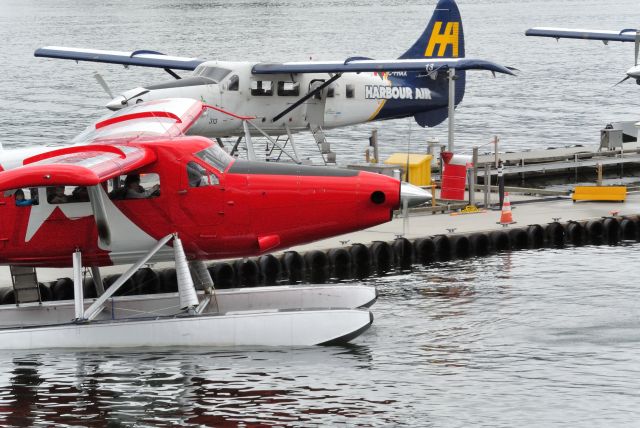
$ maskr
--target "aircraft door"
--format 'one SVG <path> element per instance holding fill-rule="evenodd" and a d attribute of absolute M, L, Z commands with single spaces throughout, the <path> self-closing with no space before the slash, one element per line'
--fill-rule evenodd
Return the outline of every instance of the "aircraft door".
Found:
<path fill-rule="evenodd" d="M 312 129 L 320 126 L 324 126 L 324 119 L 326 99 L 326 88 L 316 94 L 307 101 L 306 117 L 306 121 L 310 124 Z M 310 92 L 322 85 L 326 81 L 322 79 L 313 79 L 309 85 L 309 92 Z"/>
<path fill-rule="evenodd" d="M 225 214 L 223 196 L 222 175 L 215 173 L 194 159 L 188 159 L 180 164 L 182 168 L 180 186 L 178 192 L 179 196 L 174 214 L 174 220 L 182 225 L 188 225 L 187 229 L 191 229 L 195 237 L 215 236 L 218 224 L 222 222 Z"/>
<path fill-rule="evenodd" d="M 9 192 L 5 192 L 7 193 L 0 194 L 0 250 L 4 249 L 8 246 L 9 238 L 9 234 L 11 229 L 11 225 L 15 224 L 15 211 L 14 207 L 10 205 L 12 201 L 12 194 Z"/>

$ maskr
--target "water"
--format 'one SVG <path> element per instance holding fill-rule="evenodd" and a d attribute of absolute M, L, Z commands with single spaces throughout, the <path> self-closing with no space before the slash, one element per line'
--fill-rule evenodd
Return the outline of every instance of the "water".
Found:
<path fill-rule="evenodd" d="M 348 347 L 285 349 L 221 349 L 0 353 L 0 425 L 51 426 L 153 425 L 176 426 L 277 424 L 281 425 L 546 426 L 629 426 L 638 424 L 640 350 L 637 245 L 520 252 L 419 268 L 410 274 L 373 279 L 380 290 L 373 327 Z M 0 85 L 0 140 L 7 148 L 66 141 L 105 112 L 98 106 L 109 101 L 90 74 L 97 69 L 116 91 L 168 78 L 160 71 L 32 58 L 34 48 L 51 44 L 124 50 L 155 49 L 171 54 L 209 58 L 274 60 L 333 59 L 363 54 L 379 58 L 395 57 L 414 41 L 430 17 L 435 1 L 210 1 L 173 2 L 163 1 L 38 1 L 0 0 L 0 35 L 2 39 Z M 466 150 L 499 134 L 505 149 L 542 148 L 577 143 L 596 144 L 600 127 L 610 120 L 637 119 L 637 87 L 630 83 L 610 88 L 634 62 L 632 45 L 525 38 L 522 33 L 530 26 L 558 26 L 615 29 L 634 27 L 640 20 L 637 1 L 562 1 L 460 1 L 469 56 L 494 60 L 523 70 L 517 78 L 472 73 L 457 119 L 458 145 Z M 341 161 L 360 160 L 371 129 L 379 129 L 383 156 L 405 148 L 410 135 L 413 148 L 423 148 L 428 137 L 446 141 L 446 124 L 427 131 L 402 120 L 331 131 L 329 137 Z"/>
<path fill-rule="evenodd" d="M 409 275 L 376 278 L 381 296 L 373 308 L 376 318 L 374 326 L 351 346 L 342 347 L 285 349 L 221 349 L 0 353 L 0 425 L 103 425 L 95 420 L 125 424 L 179 426 L 254 424 L 302 426 L 341 424 L 367 426 L 631 426 L 640 421 L 638 379 L 640 372 L 640 314 L 638 277 L 640 270 L 634 255 L 639 244 L 518 252 L 418 268 Z"/>

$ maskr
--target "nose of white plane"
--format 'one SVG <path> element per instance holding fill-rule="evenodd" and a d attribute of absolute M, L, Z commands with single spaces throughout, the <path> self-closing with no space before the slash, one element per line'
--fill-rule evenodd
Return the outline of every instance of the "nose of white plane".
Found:
<path fill-rule="evenodd" d="M 637 80 L 640 79 L 640 65 L 635 65 L 637 66 L 631 67 L 628 71 L 627 69 L 627 74 L 629 77 Z"/>
<path fill-rule="evenodd" d="M 409 207 L 414 207 L 420 205 L 429 201 L 432 199 L 432 194 L 427 190 L 423 189 L 419 187 L 406 182 L 401 182 L 400 197 L 403 204 L 406 199 Z"/>
<path fill-rule="evenodd" d="M 127 106 L 127 100 L 124 96 L 120 95 L 111 100 L 110 102 L 105 105 L 109 110 L 115 111 L 123 108 Z"/>

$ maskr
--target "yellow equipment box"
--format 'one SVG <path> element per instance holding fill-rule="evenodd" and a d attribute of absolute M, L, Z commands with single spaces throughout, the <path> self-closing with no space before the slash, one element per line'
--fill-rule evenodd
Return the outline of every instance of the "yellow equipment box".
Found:
<path fill-rule="evenodd" d="M 624 202 L 626 199 L 626 186 L 576 186 L 573 193 L 572 198 L 574 202 L 579 200 L 588 201 L 617 201 Z"/>
<path fill-rule="evenodd" d="M 402 167 L 403 175 L 402 180 L 406 182 L 406 169 L 408 163 L 409 175 L 409 183 L 418 186 L 426 186 L 431 185 L 431 165 L 432 155 L 419 154 L 409 153 L 393 153 L 388 159 L 384 161 L 385 164 L 392 165 L 397 165 Z"/>

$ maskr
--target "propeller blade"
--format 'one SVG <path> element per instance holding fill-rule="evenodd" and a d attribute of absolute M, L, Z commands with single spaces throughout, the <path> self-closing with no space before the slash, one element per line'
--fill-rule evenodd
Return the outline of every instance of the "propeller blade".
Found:
<path fill-rule="evenodd" d="M 102 76 L 96 71 L 93 75 L 94 77 L 101 86 L 106 93 L 108 94 L 110 98 L 113 98 L 113 95 L 108 85 Z"/>
<path fill-rule="evenodd" d="M 617 86 L 630 78 L 630 76 L 627 76 L 614 85 L 613 86 L 613 87 Z"/>

